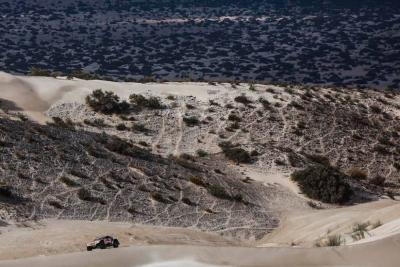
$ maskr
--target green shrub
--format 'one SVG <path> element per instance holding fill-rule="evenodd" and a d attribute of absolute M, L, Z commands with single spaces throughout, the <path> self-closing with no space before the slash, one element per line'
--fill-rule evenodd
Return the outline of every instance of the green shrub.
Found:
<path fill-rule="evenodd" d="M 158 97 L 154 97 L 152 96 L 148 98 L 145 97 L 145 96 L 138 94 L 133 94 L 129 96 L 130 102 L 132 104 L 138 108 L 160 109 L 164 109 L 165 107 L 162 103 L 160 99 Z"/>
<path fill-rule="evenodd" d="M 86 98 L 86 102 L 94 111 L 106 114 L 120 113 L 124 113 L 128 112 L 130 108 L 129 104 L 124 100 L 121 104 L 118 96 L 112 92 L 108 91 L 104 92 L 100 89 L 97 89 L 90 94 Z"/>
<path fill-rule="evenodd" d="M 349 185 L 346 181 L 347 176 L 345 175 L 335 168 L 326 164 L 314 164 L 302 170 L 294 172 L 291 177 L 294 181 L 298 183 L 300 188 L 308 197 L 328 203 L 343 203 L 349 200 L 353 192 L 352 191 Z"/>

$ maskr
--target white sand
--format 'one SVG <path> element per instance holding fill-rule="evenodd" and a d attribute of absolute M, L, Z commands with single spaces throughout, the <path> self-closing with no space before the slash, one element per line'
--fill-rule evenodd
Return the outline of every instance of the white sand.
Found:
<path fill-rule="evenodd" d="M 344 267 L 397 267 L 400 260 L 400 235 L 364 244 L 334 248 L 312 248 L 308 249 L 294 248 L 249 248 L 219 247 L 221 248 L 194 246 L 146 246 L 112 249 L 89 252 L 84 252 L 46 257 L 39 257 L 21 260 L 0 262 L 0 267 L 20 267 L 24 266 L 37 267 L 101 267 L 105 266 L 122 267 L 147 266 L 145 264 L 157 264 L 152 266 L 164 266 L 187 267 L 189 262 L 193 266 L 203 267 L 200 263 L 208 264 L 212 266 L 243 266 L 266 267 Z"/>
<path fill-rule="evenodd" d="M 260 96 L 259 94 L 248 90 L 249 85 L 243 84 L 234 89 L 228 84 L 209 85 L 208 83 L 192 83 L 184 82 L 180 83 L 176 82 L 166 83 L 150 83 L 146 84 L 134 83 L 114 82 L 95 80 L 88 81 L 79 79 L 69 80 L 62 78 L 15 76 L 0 72 L 0 98 L 8 99 L 16 103 L 20 107 L 26 111 L 28 115 L 40 122 L 42 122 L 46 110 L 56 103 L 84 103 L 86 95 L 90 94 L 93 90 L 100 89 L 112 91 L 118 95 L 121 99 L 127 100 L 131 94 L 149 94 L 164 98 L 169 95 L 180 96 L 192 96 L 201 101 L 207 102 L 211 99 L 237 95 L 243 93 L 256 99 Z M 258 89 L 270 87 L 276 90 L 284 90 L 275 86 L 258 85 Z M 271 97 L 267 93 L 266 98 Z M 271 98 L 272 102 L 276 101 Z"/>

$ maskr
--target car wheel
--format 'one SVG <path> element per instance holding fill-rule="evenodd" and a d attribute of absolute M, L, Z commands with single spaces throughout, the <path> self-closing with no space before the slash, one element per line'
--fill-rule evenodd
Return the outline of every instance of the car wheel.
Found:
<path fill-rule="evenodd" d="M 106 249 L 106 246 L 104 242 L 102 240 L 98 245 L 99 248 L 102 249 Z"/>
<path fill-rule="evenodd" d="M 91 247 L 87 247 L 87 251 L 92 251 L 93 248 Z"/>
<path fill-rule="evenodd" d="M 119 246 L 119 241 L 116 239 L 114 239 L 113 242 L 113 246 L 114 248 L 118 248 Z"/>

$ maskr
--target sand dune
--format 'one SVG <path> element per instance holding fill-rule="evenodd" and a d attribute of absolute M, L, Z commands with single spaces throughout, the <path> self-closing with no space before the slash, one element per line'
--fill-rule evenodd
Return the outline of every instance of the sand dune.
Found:
<path fill-rule="evenodd" d="M 314 248 L 310 249 L 292 248 L 241 248 L 223 247 L 219 248 L 191 246 L 147 246 L 112 249 L 104 251 L 86 252 L 46 257 L 39 257 L 21 260 L 0 262 L 0 266 L 15 267 L 29 266 L 34 267 L 73 267 L 77 266 L 94 267 L 110 266 L 117 267 L 149 266 L 156 267 L 166 266 L 185 267 L 190 266 L 197 267 L 220 266 L 243 266 L 266 267 L 270 266 L 289 267 L 321 266 L 330 267 L 397 267 L 400 260 L 400 235 L 369 243 L 351 246 L 334 248 Z"/>

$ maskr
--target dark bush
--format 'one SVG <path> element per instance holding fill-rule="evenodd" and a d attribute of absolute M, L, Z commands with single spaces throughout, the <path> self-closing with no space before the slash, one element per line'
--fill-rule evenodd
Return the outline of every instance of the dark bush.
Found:
<path fill-rule="evenodd" d="M 207 187 L 208 184 L 205 182 L 204 182 L 202 178 L 195 176 L 191 176 L 190 178 L 189 176 L 189 181 L 196 185 L 203 187 Z"/>
<path fill-rule="evenodd" d="M 138 94 L 133 94 L 129 96 L 129 97 L 131 104 L 132 104 L 138 108 L 160 109 L 164 109 L 165 107 L 162 103 L 160 99 L 157 97 L 152 97 L 146 98 L 145 96 Z"/>
<path fill-rule="evenodd" d="M 103 127 L 107 126 L 104 121 L 104 119 L 94 119 L 92 120 L 84 119 L 84 123 L 90 126 L 97 127 Z"/>
<path fill-rule="evenodd" d="M 183 120 L 186 124 L 187 125 L 190 127 L 197 125 L 199 123 L 199 119 L 196 117 L 193 116 L 189 117 L 184 117 Z"/>
<path fill-rule="evenodd" d="M 45 76 L 47 77 L 52 76 L 51 73 L 51 71 L 45 69 L 35 68 L 37 67 L 32 67 L 29 72 L 28 75 L 31 76 Z"/>
<path fill-rule="evenodd" d="M 240 122 L 241 120 L 241 119 L 238 115 L 234 113 L 230 113 L 228 117 L 228 120 L 233 121 Z"/>
<path fill-rule="evenodd" d="M 158 192 L 153 192 L 152 194 L 151 192 L 151 197 L 158 202 L 166 204 L 170 204 L 172 203 L 171 199 L 167 198 Z"/>
<path fill-rule="evenodd" d="M 208 156 L 208 153 L 205 151 L 201 149 L 197 150 L 196 152 L 199 157 L 204 157 Z"/>
<path fill-rule="evenodd" d="M 87 189 L 86 188 L 82 188 L 78 190 L 77 194 L 78 198 L 85 201 L 94 202 L 101 203 L 99 204 L 105 205 L 106 203 L 107 202 L 103 199 L 95 196 L 92 196 L 91 192 Z"/>
<path fill-rule="evenodd" d="M 232 144 L 229 142 L 223 142 L 219 144 L 224 154 L 228 159 L 233 161 L 237 163 L 250 163 L 251 161 L 251 157 L 249 153 L 245 150 Z"/>
<path fill-rule="evenodd" d="M 263 98 L 259 98 L 259 102 L 263 105 L 264 109 L 267 110 L 271 108 L 271 103 L 267 100 Z"/>
<path fill-rule="evenodd" d="M 102 79 L 103 78 L 95 74 L 92 74 L 81 69 L 77 69 L 79 70 L 74 70 L 69 74 L 67 76 L 68 79 L 79 78 L 77 79 L 88 80 Z"/>
<path fill-rule="evenodd" d="M 234 101 L 235 101 L 239 103 L 241 103 L 245 105 L 251 104 L 252 103 L 251 99 L 250 101 L 246 95 L 241 95 L 236 97 L 235 96 Z"/>
<path fill-rule="evenodd" d="M 53 208 L 62 209 L 65 207 L 58 201 L 54 200 L 48 200 L 48 203 L 49 205 L 55 207 Z"/>
<path fill-rule="evenodd" d="M 125 124 L 121 123 L 117 125 L 116 128 L 118 131 L 126 131 L 128 129 Z"/>
<path fill-rule="evenodd" d="M 147 142 L 143 141 L 139 141 L 138 144 L 145 147 L 148 147 L 149 145 Z"/>
<path fill-rule="evenodd" d="M 382 113 L 382 109 L 378 106 L 377 105 L 374 105 L 370 106 L 371 113 L 372 112 L 378 114 Z"/>
<path fill-rule="evenodd" d="M 60 181 L 64 183 L 66 185 L 70 187 L 75 187 L 80 185 L 79 183 L 72 179 L 66 176 L 62 176 L 60 179 Z"/>
<path fill-rule="evenodd" d="M 294 172 L 291 177 L 294 181 L 298 183 L 300 188 L 308 197 L 328 203 L 336 203 L 341 204 L 349 200 L 353 192 L 346 180 L 347 176 L 335 168 L 327 164 L 314 164 L 302 170 Z"/>
<path fill-rule="evenodd" d="M 364 171 L 358 168 L 353 168 L 348 171 L 348 175 L 352 178 L 358 180 L 364 180 L 366 179 L 368 175 L 367 172 Z"/>
<path fill-rule="evenodd" d="M 47 123 L 50 125 L 54 125 L 63 128 L 67 129 L 74 130 L 75 128 L 74 124 L 70 118 L 69 120 L 69 118 L 64 121 L 62 118 L 58 117 L 52 117 L 53 123 Z"/>
<path fill-rule="evenodd" d="M 129 104 L 125 101 L 120 104 L 119 97 L 112 92 L 108 91 L 104 92 L 100 89 L 97 89 L 91 94 L 86 97 L 86 102 L 94 111 L 106 114 L 121 113 L 127 113 L 130 108 Z"/>
<path fill-rule="evenodd" d="M 384 186 L 385 184 L 386 178 L 382 176 L 378 175 L 371 179 L 370 180 L 369 182 L 374 185 L 379 186 Z"/>
<path fill-rule="evenodd" d="M 136 123 L 132 125 L 132 130 L 135 131 L 142 132 L 146 132 L 150 131 L 145 127 L 146 126 L 142 124 L 138 124 Z"/>

